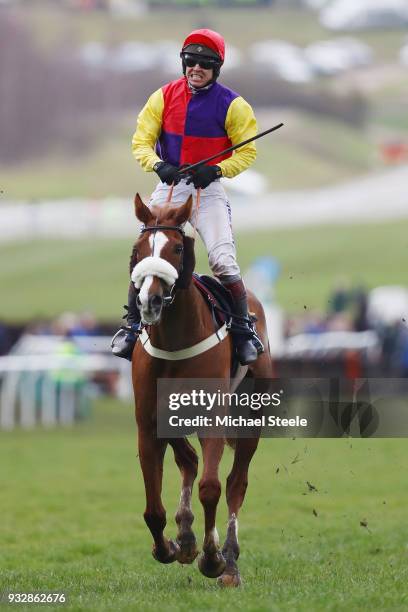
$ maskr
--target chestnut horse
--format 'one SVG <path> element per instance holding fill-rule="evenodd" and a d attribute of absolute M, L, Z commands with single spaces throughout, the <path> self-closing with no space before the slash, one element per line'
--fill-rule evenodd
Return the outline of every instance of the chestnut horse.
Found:
<path fill-rule="evenodd" d="M 229 335 L 207 351 L 187 359 L 173 360 L 151 356 L 140 341 L 136 343 L 132 360 L 132 374 L 138 431 L 139 457 L 145 483 L 146 497 L 145 521 L 152 534 L 154 542 L 152 554 L 160 563 L 192 563 L 198 554 L 195 536 L 193 532 L 192 490 L 198 469 L 198 455 L 187 438 L 161 439 L 157 437 L 157 380 L 161 378 L 212 378 L 229 380 L 233 345 Z M 135 214 L 145 227 L 134 247 L 131 262 L 132 280 L 139 289 L 137 300 L 143 323 L 148 326 L 151 346 L 166 351 L 178 351 L 195 345 L 214 333 L 214 323 L 210 310 L 201 293 L 191 281 L 194 264 L 194 239 L 185 236 L 182 227 L 191 216 L 192 206 L 191 195 L 184 205 L 176 207 L 168 204 L 150 210 L 137 194 L 135 200 Z M 222 438 L 199 438 L 203 457 L 203 470 L 199 485 L 199 498 L 204 510 L 205 530 L 202 552 L 198 561 L 199 570 L 207 577 L 219 577 L 219 583 L 224 586 L 237 586 L 241 583 L 237 563 L 239 554 L 237 517 L 245 496 L 247 486 L 249 465 L 258 445 L 259 436 L 249 439 L 235 439 L 233 464 L 226 483 L 226 496 L 229 515 L 226 540 L 221 551 L 216 526 L 216 512 L 221 492 L 218 470 L 226 440 Z M 176 463 L 181 473 L 181 498 L 175 517 L 179 532 L 175 541 L 165 538 L 166 514 L 161 498 L 164 454 L 169 443 L 173 449 Z M 257 329 L 266 351 L 253 363 L 240 369 L 254 378 L 271 378 L 272 368 L 264 313 L 261 304 L 249 293 L 249 306 L 258 318 Z"/>

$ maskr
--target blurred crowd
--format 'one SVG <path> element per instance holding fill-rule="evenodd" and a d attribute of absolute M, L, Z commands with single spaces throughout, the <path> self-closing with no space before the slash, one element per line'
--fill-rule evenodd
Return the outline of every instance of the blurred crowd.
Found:
<path fill-rule="evenodd" d="M 299 334 L 319 334 L 338 331 L 349 332 L 362 332 L 372 330 L 378 334 L 380 340 L 382 368 L 384 376 L 391 375 L 408 377 L 408 321 L 403 317 L 379 317 L 370 312 L 369 291 L 362 285 L 351 286 L 346 279 L 339 279 L 335 285 L 328 299 L 326 312 L 310 309 L 305 304 L 303 316 L 294 315 L 287 318 L 285 324 L 285 337 L 289 337 Z"/>
<path fill-rule="evenodd" d="M 286 323 L 286 336 L 291 336 L 300 333 L 307 333 L 316 334 L 331 331 L 365 331 L 371 328 L 367 316 L 367 308 L 368 294 L 366 289 L 362 286 L 349 286 L 346 280 L 341 280 L 335 285 L 327 302 L 326 313 L 315 309 L 309 309 L 307 305 L 304 305 L 304 312 L 303 316 L 288 317 Z"/>
<path fill-rule="evenodd" d="M 44 335 L 73 336 L 94 336 L 101 335 L 102 330 L 95 317 L 90 311 L 77 314 L 72 312 L 67 312 L 63 313 L 53 320 L 40 319 L 30 322 L 25 329 L 25 333 L 31 334 Z"/>
<path fill-rule="evenodd" d="M 285 316 L 283 334 L 285 339 L 301 334 L 318 335 L 330 332 L 356 332 L 375 331 L 379 337 L 383 375 L 387 376 L 408 377 L 408 324 L 404 317 L 380 317 L 373 315 L 373 310 L 370 304 L 370 292 L 362 285 L 351 286 L 346 279 L 339 279 L 328 298 L 326 312 L 304 306 L 303 312 Z M 92 313 L 87 311 L 79 314 L 66 312 L 52 320 L 42 319 L 33 320 L 26 325 L 9 325 L 0 322 L 0 355 L 6 355 L 18 338 L 23 334 L 58 336 L 66 339 L 97 336 L 109 336 L 115 331 L 115 324 L 101 324 Z"/>
<path fill-rule="evenodd" d="M 98 323 L 94 315 L 90 312 L 86 311 L 78 314 L 70 312 L 63 313 L 54 319 L 38 318 L 27 323 L 17 324 L 6 323 L 0 321 L 0 355 L 6 355 L 18 339 L 24 334 L 29 334 L 45 336 L 60 336 L 65 338 L 70 337 L 96 336 L 110 334 L 115 326 L 108 326 Z"/>

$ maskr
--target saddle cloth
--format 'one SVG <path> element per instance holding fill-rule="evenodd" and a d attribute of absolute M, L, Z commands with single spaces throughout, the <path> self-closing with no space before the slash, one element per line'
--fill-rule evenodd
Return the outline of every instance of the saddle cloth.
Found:
<path fill-rule="evenodd" d="M 205 275 L 200 275 L 194 272 L 192 279 L 194 284 L 200 291 L 213 314 L 215 324 L 220 327 L 226 322 L 228 323 L 233 310 L 233 303 L 231 294 L 219 281 L 212 277 Z M 230 372 L 231 378 L 235 376 L 239 366 L 239 362 L 235 351 L 233 351 L 232 356 Z"/>
<path fill-rule="evenodd" d="M 221 326 L 226 322 L 228 322 L 233 310 L 233 303 L 231 294 L 219 281 L 212 277 L 205 275 L 200 275 L 194 272 L 193 275 L 193 282 L 205 298 L 208 305 L 214 312 L 217 323 Z M 225 313 L 221 311 L 226 311 Z"/>

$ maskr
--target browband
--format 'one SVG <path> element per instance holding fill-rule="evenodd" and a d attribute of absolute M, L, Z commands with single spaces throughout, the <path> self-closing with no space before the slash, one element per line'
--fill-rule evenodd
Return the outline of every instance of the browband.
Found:
<path fill-rule="evenodd" d="M 184 238 L 185 234 L 185 233 L 182 227 L 180 226 L 157 225 L 156 225 L 155 226 L 151 226 L 145 227 L 141 229 L 141 233 L 143 233 L 149 231 L 172 230 L 178 231 Z"/>

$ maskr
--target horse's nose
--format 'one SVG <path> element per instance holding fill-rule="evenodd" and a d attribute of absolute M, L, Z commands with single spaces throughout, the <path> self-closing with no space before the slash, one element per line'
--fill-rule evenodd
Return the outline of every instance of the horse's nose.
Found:
<path fill-rule="evenodd" d="M 163 301 L 161 296 L 157 294 L 152 294 L 154 295 L 149 296 L 148 303 L 149 310 L 153 311 L 157 311 L 161 308 Z"/>

